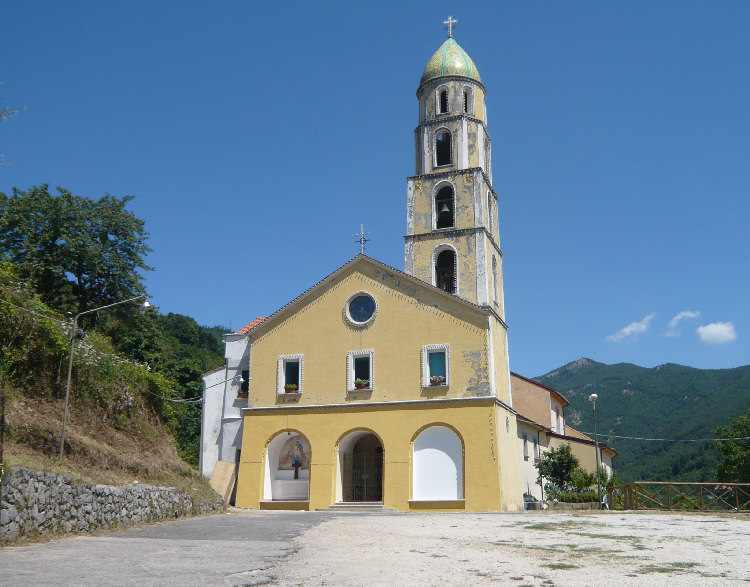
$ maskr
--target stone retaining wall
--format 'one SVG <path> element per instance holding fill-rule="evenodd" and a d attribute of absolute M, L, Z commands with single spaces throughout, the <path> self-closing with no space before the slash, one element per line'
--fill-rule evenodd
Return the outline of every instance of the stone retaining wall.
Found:
<path fill-rule="evenodd" d="M 208 503 L 195 503 L 190 495 L 176 488 L 146 486 L 142 485 L 110 486 L 91 484 L 73 484 L 71 478 L 17 467 L 14 472 L 3 479 L 2 496 L 0 511 L 0 541 L 7 541 L 26 535 L 53 533 L 80 532 L 180 517 L 221 511 L 225 508 L 221 496 Z"/>

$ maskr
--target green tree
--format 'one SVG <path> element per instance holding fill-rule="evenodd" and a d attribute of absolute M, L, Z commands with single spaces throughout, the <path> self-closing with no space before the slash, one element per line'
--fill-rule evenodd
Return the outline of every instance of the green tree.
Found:
<path fill-rule="evenodd" d="M 571 474 L 571 480 L 576 489 L 580 492 L 592 486 L 596 485 L 597 477 L 593 472 L 586 471 L 580 467 L 577 467 Z"/>
<path fill-rule="evenodd" d="M 711 447 L 719 450 L 724 456 L 724 462 L 719 464 L 716 469 L 716 473 L 720 481 L 734 483 L 750 483 L 750 409 L 747 416 L 740 416 L 730 419 L 730 424 L 716 428 L 712 433 L 720 438 L 729 438 L 733 440 L 717 441 L 711 442 Z"/>
<path fill-rule="evenodd" d="M 539 474 L 538 482 L 541 482 L 541 478 L 544 478 L 558 489 L 562 489 L 571 484 L 572 484 L 572 474 L 580 465 L 579 459 L 573 454 L 571 449 L 570 444 L 566 443 L 556 449 L 552 449 L 534 461 Z"/>
<path fill-rule="evenodd" d="M 64 189 L 57 187 L 58 195 L 50 195 L 47 184 L 24 191 L 14 188 L 12 196 L 0 193 L 0 258 L 12 261 L 21 277 L 29 279 L 47 304 L 60 310 L 73 310 L 78 312 L 145 293 L 141 271 L 150 270 L 143 257 L 152 250 L 146 244 L 148 234 L 145 230 L 143 221 L 125 208 L 133 196 L 118 198 L 107 194 L 97 200 L 76 196 Z"/>

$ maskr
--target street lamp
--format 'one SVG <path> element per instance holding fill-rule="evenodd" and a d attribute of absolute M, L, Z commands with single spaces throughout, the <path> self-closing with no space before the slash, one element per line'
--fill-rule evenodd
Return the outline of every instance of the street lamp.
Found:
<path fill-rule="evenodd" d="M 592 404 L 594 420 L 595 449 L 596 465 L 597 490 L 598 496 L 598 509 L 601 509 L 601 485 L 599 471 L 600 467 L 599 450 L 596 420 L 596 410 L 595 405 L 598 398 L 597 394 L 592 394 L 587 398 Z"/>
<path fill-rule="evenodd" d="M 77 323 L 79 318 L 84 315 L 115 306 L 143 299 L 144 303 L 141 306 L 142 310 L 149 310 L 153 308 L 144 295 L 140 295 L 135 297 L 89 310 L 77 314 L 74 319 L 70 339 L 70 353 L 65 396 L 64 413 L 60 445 L 60 460 L 64 459 L 64 440 L 67 416 L 71 378 L 75 344 L 77 336 Z"/>

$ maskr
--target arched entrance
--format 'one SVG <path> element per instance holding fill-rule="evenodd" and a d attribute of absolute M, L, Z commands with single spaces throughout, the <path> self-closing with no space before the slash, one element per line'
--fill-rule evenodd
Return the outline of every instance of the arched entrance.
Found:
<path fill-rule="evenodd" d="M 266 450 L 263 495 L 265 501 L 296 501 L 309 499 L 309 488 L 311 453 L 309 442 L 305 436 L 294 431 L 287 431 L 278 434 L 270 441 Z"/>
<path fill-rule="evenodd" d="M 383 474 L 384 452 L 382 444 L 376 435 L 367 431 L 355 431 L 344 437 L 339 444 L 339 471 L 337 487 L 337 502 L 383 502 Z"/>

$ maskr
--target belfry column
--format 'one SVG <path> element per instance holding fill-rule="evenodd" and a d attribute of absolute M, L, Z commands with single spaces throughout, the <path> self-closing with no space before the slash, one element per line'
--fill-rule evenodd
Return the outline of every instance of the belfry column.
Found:
<path fill-rule="evenodd" d="M 474 63 L 450 35 L 430 59 L 423 73 L 417 93 L 419 104 L 419 123 L 415 131 L 415 175 L 408 178 L 407 199 L 407 233 L 405 237 L 405 272 L 479 305 L 491 307 L 502 320 L 504 316 L 502 285 L 502 254 L 499 247 L 497 195 L 491 185 L 491 142 L 486 127 L 486 91 Z"/>

